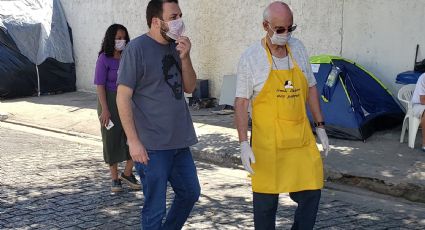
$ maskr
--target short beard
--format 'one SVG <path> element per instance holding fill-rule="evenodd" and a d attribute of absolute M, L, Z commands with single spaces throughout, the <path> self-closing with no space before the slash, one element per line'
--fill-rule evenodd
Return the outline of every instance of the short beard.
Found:
<path fill-rule="evenodd" d="M 172 42 L 176 41 L 175 40 L 166 35 L 166 31 L 163 29 L 162 24 L 160 28 L 160 33 L 165 40 L 171 43 Z"/>

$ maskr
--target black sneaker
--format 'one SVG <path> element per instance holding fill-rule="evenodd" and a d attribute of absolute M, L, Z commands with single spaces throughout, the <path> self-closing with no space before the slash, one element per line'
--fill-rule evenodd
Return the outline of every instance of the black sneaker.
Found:
<path fill-rule="evenodd" d="M 123 173 L 121 173 L 120 178 L 123 182 L 127 184 L 131 189 L 135 190 L 139 190 L 141 189 L 141 185 L 139 181 L 138 181 L 134 175 L 134 174 L 129 175 L 131 176 L 127 176 Z"/>
<path fill-rule="evenodd" d="M 114 192 L 118 192 L 122 191 L 122 184 L 120 179 L 116 179 L 118 180 L 112 180 L 111 191 Z"/>

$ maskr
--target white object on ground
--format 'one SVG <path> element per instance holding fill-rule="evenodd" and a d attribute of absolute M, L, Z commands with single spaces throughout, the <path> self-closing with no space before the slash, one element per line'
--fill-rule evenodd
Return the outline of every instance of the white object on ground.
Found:
<path fill-rule="evenodd" d="M 0 121 L 3 121 L 7 119 L 8 118 L 8 114 L 4 112 L 0 112 Z"/>
<path fill-rule="evenodd" d="M 227 105 L 234 106 L 234 102 L 236 93 L 236 75 L 226 75 L 224 76 L 223 77 L 223 81 L 220 95 L 219 104 L 220 105 Z"/>

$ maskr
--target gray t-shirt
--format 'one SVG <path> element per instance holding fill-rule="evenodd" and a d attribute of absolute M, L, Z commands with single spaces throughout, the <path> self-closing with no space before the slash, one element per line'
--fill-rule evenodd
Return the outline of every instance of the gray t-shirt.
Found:
<path fill-rule="evenodd" d="M 127 46 L 123 52 L 118 72 L 117 84 L 126 85 L 134 90 L 132 101 L 133 114 L 138 135 L 144 146 L 149 150 L 164 150 L 184 148 L 197 143 L 197 139 L 191 117 L 183 93 L 183 89 L 181 65 L 181 61 L 176 50 L 176 44 L 172 43 L 165 45 L 158 43 L 146 34 L 132 40 Z"/>

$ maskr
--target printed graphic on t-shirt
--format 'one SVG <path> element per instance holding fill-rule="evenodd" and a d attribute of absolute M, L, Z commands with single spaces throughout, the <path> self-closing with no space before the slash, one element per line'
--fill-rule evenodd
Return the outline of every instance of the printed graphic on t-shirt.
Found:
<path fill-rule="evenodd" d="M 181 79 L 182 72 L 180 67 L 173 55 L 169 54 L 170 55 L 165 55 L 162 60 L 163 68 L 162 66 L 163 71 L 164 79 L 167 85 L 169 86 L 173 93 L 175 98 L 178 100 L 181 100 L 183 96 L 182 87 L 182 77 Z"/>

